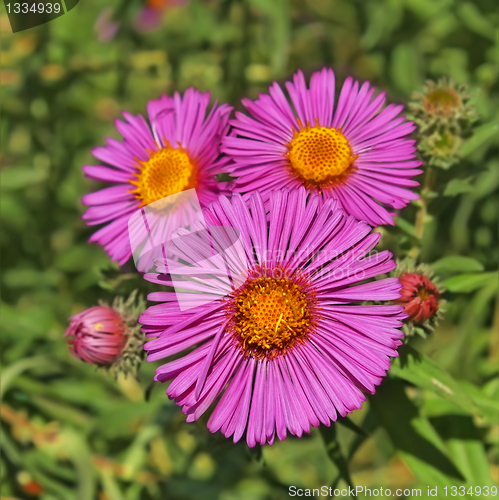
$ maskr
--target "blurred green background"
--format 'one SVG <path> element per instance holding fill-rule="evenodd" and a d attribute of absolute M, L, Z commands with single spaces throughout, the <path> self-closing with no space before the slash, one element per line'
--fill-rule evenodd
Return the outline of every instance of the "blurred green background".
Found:
<path fill-rule="evenodd" d="M 258 500 L 288 498 L 288 485 L 309 488 L 347 483 L 346 462 L 353 484 L 375 488 L 423 488 L 439 486 L 439 498 L 444 498 L 442 486 L 490 487 L 499 482 L 499 303 L 497 299 L 499 146 L 499 8 L 496 0 L 192 0 L 163 6 L 159 27 L 146 33 L 136 28 L 143 2 L 82 0 L 75 10 L 45 25 L 12 35 L 4 7 L 0 8 L 1 50 L 1 154 L 2 338 L 1 466 L 2 498 L 83 500 L 184 499 Z M 81 165 L 94 163 L 89 151 L 109 137 L 119 137 L 113 123 L 123 110 L 144 114 L 148 100 L 192 85 L 241 110 L 240 98 L 264 93 L 273 79 L 283 83 L 299 67 L 308 75 L 326 65 L 333 67 L 339 83 L 349 74 L 387 91 L 389 101 L 406 103 L 428 78 L 447 76 L 469 85 L 480 119 L 461 149 L 462 160 L 449 170 L 439 170 L 422 241 L 421 259 L 432 264 L 448 289 L 445 319 L 430 337 L 412 342 L 421 355 L 406 351 L 378 392 L 350 417 L 364 432 L 338 424 L 336 436 L 313 429 L 310 436 L 251 451 L 205 429 L 205 421 L 186 425 L 182 412 L 166 399 L 164 386 L 150 385 L 157 363 L 142 365 L 138 382 L 132 378 L 115 380 L 72 357 L 62 337 L 70 314 L 138 288 L 144 293 L 149 290 L 130 264 L 119 270 L 100 248 L 86 243 L 92 231 L 83 224 L 80 196 L 100 186 L 83 178 Z M 400 258 L 413 242 L 417 203 L 405 210 L 394 228 L 382 229 L 382 244 Z M 120 22 L 114 37 L 106 23 Z"/>

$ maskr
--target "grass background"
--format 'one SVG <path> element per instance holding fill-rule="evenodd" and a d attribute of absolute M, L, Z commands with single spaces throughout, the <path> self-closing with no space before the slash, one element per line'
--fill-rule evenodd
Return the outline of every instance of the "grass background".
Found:
<path fill-rule="evenodd" d="M 4 7 L 0 7 L 1 53 L 1 231 L 2 263 L 1 346 L 2 353 L 1 460 L 2 498 L 75 499 L 79 500 L 186 499 L 256 500 L 288 498 L 288 485 L 308 488 L 347 483 L 346 464 L 353 484 L 375 488 L 413 488 L 439 485 L 439 498 L 444 498 L 442 486 L 490 487 L 499 482 L 499 307 L 497 302 L 499 135 L 499 12 L 496 0 L 195 0 L 166 9 L 160 28 L 143 34 L 133 28 L 142 2 L 82 0 L 75 10 L 45 25 L 12 35 Z M 386 91 L 390 102 L 405 103 L 426 79 L 447 76 L 469 85 L 480 119 L 462 148 L 462 161 L 448 170 L 439 170 L 421 245 L 421 260 L 433 264 L 448 288 L 445 319 L 427 340 L 415 340 L 378 391 L 350 418 L 366 432 L 365 436 L 338 424 L 336 436 L 313 429 L 309 437 L 293 439 L 254 451 L 208 432 L 202 422 L 186 425 L 182 413 L 164 396 L 165 386 L 150 386 L 156 363 L 142 365 L 138 382 L 131 378 L 117 381 L 72 357 L 62 337 L 69 316 L 104 299 L 148 288 L 129 264 L 119 270 L 100 248 L 86 243 L 93 230 L 83 225 L 81 196 L 100 186 L 83 178 L 81 165 L 94 163 L 89 151 L 108 137 L 119 137 L 112 122 L 124 110 L 144 114 L 148 99 L 194 86 L 241 109 L 241 97 L 254 98 L 274 81 L 285 82 L 299 67 L 308 75 L 326 65 L 334 68 L 338 83 L 350 75 Z M 394 228 L 382 229 L 381 245 L 402 257 L 413 243 L 417 203 L 406 208 Z M 102 43 L 94 26 L 99 15 L 109 6 L 121 26 L 114 40 Z"/>

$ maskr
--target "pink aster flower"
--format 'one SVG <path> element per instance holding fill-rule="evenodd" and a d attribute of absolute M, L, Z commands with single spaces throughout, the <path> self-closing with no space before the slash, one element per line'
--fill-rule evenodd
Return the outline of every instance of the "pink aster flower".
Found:
<path fill-rule="evenodd" d="M 126 343 L 126 326 L 119 313 L 109 307 L 99 306 L 95 306 L 75 315 L 70 318 L 70 325 L 66 331 L 64 337 L 69 336 L 68 343 L 71 347 L 71 351 L 73 355 L 81 360 L 92 364 L 106 366 L 112 364 L 119 356 Z"/>
<path fill-rule="evenodd" d="M 214 229 L 231 229 L 239 233 L 244 255 L 228 254 L 224 258 L 233 275 L 246 277 L 243 282 L 233 279 L 228 291 L 226 284 L 216 287 L 213 280 L 196 279 L 209 274 L 202 237 L 194 250 L 171 238 L 186 254 L 183 260 L 189 262 L 189 252 L 198 254 L 190 261 L 195 272 L 196 262 L 201 262 L 197 278 L 193 272 L 176 292 L 154 292 L 148 298 L 160 304 L 149 307 L 139 319 L 147 336 L 158 337 L 146 344 L 149 362 L 185 353 L 157 368 L 155 381 L 171 381 L 166 394 L 182 407 L 188 422 L 196 421 L 220 397 L 208 421 L 210 432 L 220 431 L 237 442 L 245 432 L 248 445 L 272 443 L 276 436 L 282 441 L 288 433 L 299 436 L 322 423 L 327 425 L 361 406 L 365 392 L 373 393 L 390 367 L 390 357 L 396 356 L 402 334 L 399 328 L 405 315 L 402 306 L 358 304 L 364 301 L 386 301 L 398 298 L 401 287 L 397 278 L 364 281 L 394 269 L 395 264 L 389 251 L 369 255 L 380 236 L 364 222 L 344 214 L 335 200 L 329 199 L 322 203 L 317 195 L 309 196 L 304 188 L 271 192 L 267 209 L 259 192 L 253 193 L 247 201 L 237 194 L 230 200 L 223 195 L 205 210 L 205 223 L 214 240 L 220 237 Z M 172 286 L 174 282 L 170 274 L 145 274 L 151 282 Z M 182 293 L 195 306 L 182 311 L 179 306 Z M 203 294 L 212 296 L 211 302 L 204 302 Z"/>
<path fill-rule="evenodd" d="M 190 88 L 182 97 L 177 93 L 172 97 L 163 96 L 148 103 L 149 124 L 141 115 L 134 116 L 124 111 L 125 122 L 116 119 L 116 127 L 125 139 L 121 142 L 108 138 L 106 146 L 96 148 L 91 153 L 105 165 L 83 167 L 86 177 L 113 184 L 112 186 L 84 196 L 82 200 L 89 208 L 82 217 L 88 225 L 106 224 L 93 234 L 89 241 L 102 245 L 108 254 L 121 265 L 127 261 L 131 255 L 128 231 L 128 222 L 132 214 L 140 208 L 189 189 L 195 189 L 201 206 L 206 206 L 225 190 L 225 183 L 218 183 L 215 175 L 220 173 L 227 158 L 219 159 L 221 138 L 227 129 L 228 118 L 231 108 L 227 105 L 213 106 L 207 115 L 210 95 Z"/>
<path fill-rule="evenodd" d="M 308 90 L 301 70 L 295 74 L 292 82 L 286 82 L 290 102 L 276 82 L 269 88 L 269 95 L 262 95 L 254 102 L 248 99 L 242 101 L 253 117 L 236 112 L 236 119 L 230 122 L 234 129 L 233 134 L 224 138 L 222 150 L 234 160 L 227 171 L 235 177 L 234 192 L 247 194 L 260 189 L 264 202 L 268 200 L 272 189 L 304 186 L 310 191 L 322 194 L 323 199 L 335 198 L 346 212 L 372 225 L 393 224 L 392 215 L 385 207 L 400 209 L 419 197 L 409 189 L 419 184 L 410 178 L 423 172 L 417 168 L 422 164 L 415 159 L 415 141 L 406 139 L 416 126 L 411 122 L 404 122 L 404 117 L 398 117 L 404 106 L 389 105 L 381 110 L 386 96 L 383 92 L 373 99 L 374 89 L 367 81 L 361 86 L 349 76 L 344 83 L 335 110 L 335 79 L 333 71 L 326 68 L 312 75 Z"/>

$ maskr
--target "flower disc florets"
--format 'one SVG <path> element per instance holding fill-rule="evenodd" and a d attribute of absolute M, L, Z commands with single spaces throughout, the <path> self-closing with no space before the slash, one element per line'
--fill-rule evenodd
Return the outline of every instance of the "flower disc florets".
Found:
<path fill-rule="evenodd" d="M 139 173 L 134 174 L 138 179 L 128 181 L 137 188 L 131 191 L 141 202 L 141 206 L 145 206 L 186 190 L 196 187 L 196 170 L 186 151 L 181 147 L 173 148 L 167 143 L 165 147 L 156 151 L 150 151 L 150 158 L 146 161 L 139 161 Z"/>
<path fill-rule="evenodd" d="M 294 130 L 294 136 L 288 146 L 288 157 L 292 172 L 308 187 L 331 187 L 337 183 L 341 183 L 347 172 L 356 158 L 348 141 L 342 133 L 341 126 L 337 129 L 320 126 L 317 119 L 316 126 L 311 127 L 307 121 L 306 128 L 302 126 L 298 119 L 300 126 L 300 131 Z"/>
<path fill-rule="evenodd" d="M 274 269 L 260 268 L 254 271 L 242 286 L 233 293 L 229 300 L 228 311 L 233 316 L 229 327 L 244 353 L 253 357 L 264 358 L 271 358 L 277 355 L 283 355 L 298 342 L 303 343 L 309 336 L 315 325 L 317 318 L 317 307 L 315 295 L 305 277 L 295 273 L 289 276 L 284 269 L 279 267 Z"/>

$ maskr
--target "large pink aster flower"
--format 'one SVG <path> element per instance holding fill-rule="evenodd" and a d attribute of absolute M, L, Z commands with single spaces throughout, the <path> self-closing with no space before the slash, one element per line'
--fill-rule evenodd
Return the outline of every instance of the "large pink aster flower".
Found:
<path fill-rule="evenodd" d="M 90 207 L 82 217 L 89 225 L 106 224 L 92 236 L 89 241 L 100 243 L 115 262 L 121 265 L 129 259 L 131 255 L 128 231 L 128 222 L 132 214 L 139 208 L 180 192 L 195 188 L 201 206 L 205 206 L 219 196 L 225 184 L 218 183 L 215 175 L 220 172 L 227 158 L 219 159 L 221 138 L 227 129 L 228 118 L 231 108 L 227 105 L 214 105 L 208 115 L 209 93 L 202 93 L 191 88 L 182 97 L 177 93 L 172 97 L 165 96 L 148 104 L 149 123 L 142 117 L 124 113 L 125 122 L 117 120 L 116 127 L 125 139 L 121 142 L 108 138 L 106 146 L 94 149 L 92 154 L 106 165 L 83 166 L 86 177 L 114 185 L 83 197 L 83 203 Z"/>
<path fill-rule="evenodd" d="M 295 74 L 292 82 L 285 83 L 291 102 L 287 99 L 280 86 L 275 82 L 269 89 L 269 95 L 262 95 L 254 102 L 248 99 L 242 101 L 253 118 L 239 112 L 231 123 L 235 133 L 224 138 L 222 150 L 234 160 L 227 171 L 236 178 L 234 192 L 249 193 L 258 189 L 266 202 L 272 189 L 305 186 L 309 191 L 321 193 L 324 199 L 335 198 L 347 213 L 374 226 L 382 224 L 393 224 L 392 214 L 384 207 L 401 208 L 419 197 L 407 188 L 419 185 L 412 177 L 423 171 L 417 169 L 422 162 L 415 160 L 415 142 L 406 138 L 416 128 L 412 122 L 404 122 L 404 117 L 397 117 L 404 107 L 392 105 L 380 110 L 386 98 L 383 92 L 373 99 L 374 89 L 367 82 L 360 86 L 349 77 L 344 84 L 335 110 L 335 79 L 332 69 L 325 69 L 312 75 L 308 90 L 301 70 Z"/>
<path fill-rule="evenodd" d="M 228 281 L 219 273 L 220 288 L 207 278 L 210 245 L 200 237 L 197 245 L 185 245 L 186 240 L 172 240 L 184 262 L 191 262 L 193 271 L 177 292 L 157 292 L 149 295 L 149 300 L 160 302 L 146 310 L 139 320 L 148 336 L 158 337 L 146 344 L 149 362 L 187 351 L 185 355 L 158 368 L 155 379 L 162 382 L 173 380 L 166 393 L 184 410 L 188 422 L 196 420 L 221 396 L 208 421 L 208 428 L 238 441 L 245 432 L 248 445 L 273 443 L 275 436 L 283 440 L 288 432 L 298 436 L 321 423 L 327 425 L 361 406 L 365 392 L 373 393 L 390 367 L 390 358 L 400 344 L 403 307 L 395 305 L 359 305 L 366 300 L 384 301 L 398 299 L 400 287 L 397 277 L 359 283 L 394 269 L 395 264 L 389 251 L 369 255 L 380 237 L 366 223 L 345 215 L 332 198 L 321 203 L 317 195 L 310 196 L 301 188 L 271 192 L 267 211 L 258 191 L 246 201 L 237 194 L 230 200 L 223 196 L 205 211 L 206 231 L 211 231 L 210 243 L 223 238 L 215 229 L 233 229 L 242 241 L 243 255 L 229 252 L 222 258 L 233 277 Z M 147 274 L 146 280 L 165 285 L 175 284 L 169 274 Z M 230 247 L 230 234 L 227 241 L 219 247 Z M 203 262 L 196 276 L 196 262 Z M 181 303 L 191 306 L 181 311 Z"/>

